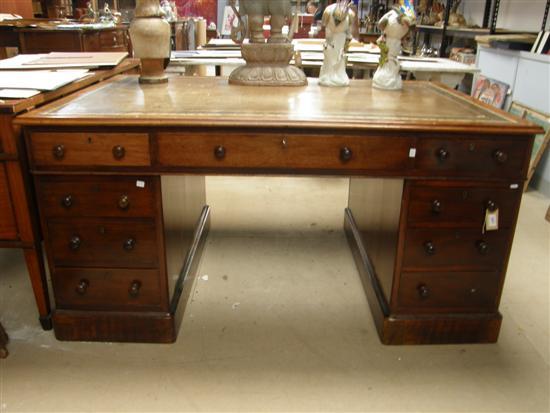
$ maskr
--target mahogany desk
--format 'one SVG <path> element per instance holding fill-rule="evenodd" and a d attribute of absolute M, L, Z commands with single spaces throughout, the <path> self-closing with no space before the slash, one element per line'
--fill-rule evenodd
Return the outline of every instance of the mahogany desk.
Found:
<path fill-rule="evenodd" d="M 10 99 L 0 100 L 0 247 L 23 248 L 27 266 L 39 312 L 41 325 L 45 329 L 51 329 L 50 308 L 42 253 L 41 240 L 33 194 L 31 188 L 21 130 L 20 126 L 14 126 L 13 121 L 16 115 L 57 99 L 118 74 L 135 70 L 139 64 L 139 59 L 126 59 L 114 68 L 94 71 L 88 76 L 51 92 L 45 92 L 26 99 Z"/>
<path fill-rule="evenodd" d="M 539 128 L 437 84 L 407 81 L 399 93 L 374 90 L 369 81 L 352 81 L 349 88 L 322 88 L 312 79 L 306 88 L 258 88 L 227 85 L 227 79 L 172 77 L 166 85 L 139 85 L 135 76 L 120 76 L 17 118 L 17 124 L 24 127 L 29 161 L 34 180 L 56 303 L 53 319 L 55 334 L 61 340 L 87 340 L 173 342 L 176 338 L 180 319 L 208 228 L 209 207 L 204 205 L 204 174 L 349 175 L 350 179 L 349 201 L 344 224 L 382 343 L 392 344 L 496 342 L 502 319 L 498 308 L 534 135 Z M 188 252 L 177 284 L 170 288 L 166 268 L 171 265 L 174 235 L 184 242 Z M 186 181 L 178 190 L 163 191 L 161 175 L 184 174 Z M 482 232 L 485 215 L 499 210 L 498 230 Z M 177 199 L 180 223 L 168 219 L 169 201 Z"/>

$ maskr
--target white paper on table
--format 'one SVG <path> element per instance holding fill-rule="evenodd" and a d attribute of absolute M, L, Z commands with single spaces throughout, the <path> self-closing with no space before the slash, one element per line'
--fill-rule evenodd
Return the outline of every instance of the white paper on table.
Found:
<path fill-rule="evenodd" d="M 0 70 L 16 70 L 63 69 L 88 68 L 86 69 L 101 67 L 114 67 L 127 57 L 128 52 L 52 52 L 47 54 L 23 54 L 17 55 L 11 58 L 0 60 Z"/>
<path fill-rule="evenodd" d="M 79 79 L 83 78 L 89 74 L 88 69 L 80 69 L 78 70 L 56 70 L 14 71 L 0 71 L 0 88 L 15 89 L 53 90 Z"/>
<path fill-rule="evenodd" d="M 40 91 L 39 90 L 27 89 L 0 89 L 0 98 L 13 99 L 23 99 L 31 97 L 36 95 L 40 93 Z"/>

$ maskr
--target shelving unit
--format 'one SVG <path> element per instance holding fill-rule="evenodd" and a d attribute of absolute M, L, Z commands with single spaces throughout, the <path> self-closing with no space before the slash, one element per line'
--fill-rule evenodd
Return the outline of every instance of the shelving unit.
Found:
<path fill-rule="evenodd" d="M 413 49 L 413 53 L 415 53 L 418 45 L 418 38 L 420 33 L 424 33 L 424 37 L 425 42 L 429 43 L 432 34 L 440 34 L 442 38 L 439 50 L 439 57 L 448 57 L 447 50 L 452 37 L 473 38 L 478 35 L 493 34 L 497 32 L 496 26 L 500 4 L 500 0 L 485 0 L 485 4 L 483 22 L 481 28 L 473 28 L 451 27 L 448 24 L 451 10 L 455 0 L 447 0 L 445 10 L 445 15 L 442 27 L 421 25 L 417 26 L 417 32 L 414 38 Z M 504 32 L 510 33 L 508 30 Z"/>

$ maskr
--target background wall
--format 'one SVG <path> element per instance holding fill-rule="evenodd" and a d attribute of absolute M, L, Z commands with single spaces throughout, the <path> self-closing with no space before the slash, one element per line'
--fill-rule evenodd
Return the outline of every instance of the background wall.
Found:
<path fill-rule="evenodd" d="M 501 0 L 497 22 L 497 27 L 512 30 L 538 32 L 541 28 L 542 21 L 546 3 L 546 0 Z M 463 0 L 462 9 L 465 17 L 468 23 L 473 24 L 482 25 L 485 4 L 485 0 Z M 547 22 L 546 28 L 549 28 L 550 22 Z"/>

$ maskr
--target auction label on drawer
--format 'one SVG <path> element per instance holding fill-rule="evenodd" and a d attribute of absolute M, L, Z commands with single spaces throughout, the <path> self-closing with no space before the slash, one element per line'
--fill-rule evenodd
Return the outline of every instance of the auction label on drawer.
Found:
<path fill-rule="evenodd" d="M 145 181 L 139 180 L 137 180 L 136 183 L 136 187 L 143 188 L 145 188 Z"/>
<path fill-rule="evenodd" d="M 489 231 L 498 230 L 498 222 L 499 210 L 497 209 L 493 211 L 489 211 L 488 208 L 486 211 L 484 223 L 483 227 L 482 232 Z"/>

